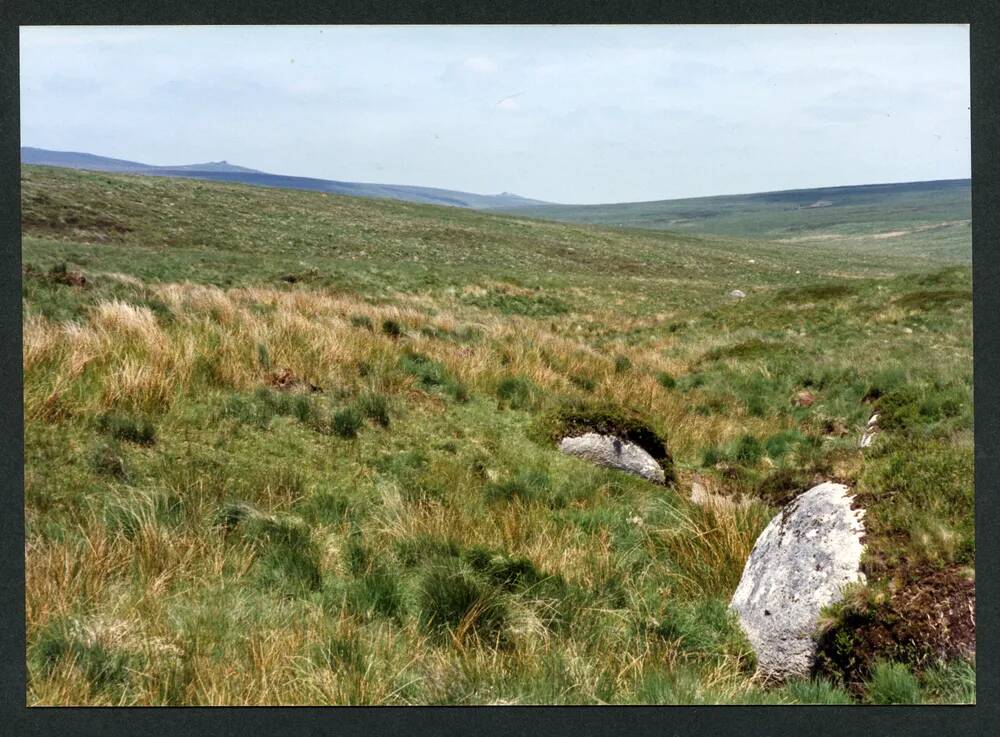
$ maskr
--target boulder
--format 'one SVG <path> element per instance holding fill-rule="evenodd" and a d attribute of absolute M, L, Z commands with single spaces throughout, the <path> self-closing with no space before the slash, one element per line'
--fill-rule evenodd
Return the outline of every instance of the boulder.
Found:
<path fill-rule="evenodd" d="M 766 678 L 780 680 L 809 673 L 815 659 L 816 647 L 814 636 L 822 609 L 840 599 L 847 584 L 865 581 L 860 569 L 864 510 L 852 509 L 848 486 L 827 481 L 798 496 L 771 521 L 756 541 L 730 605 L 735 612 L 757 656 L 759 670 Z"/>
<path fill-rule="evenodd" d="M 742 299 L 747 296 L 745 292 L 738 289 L 736 289 L 729 292 L 728 296 L 733 299 Z"/>
<path fill-rule="evenodd" d="M 665 483 L 665 472 L 654 458 L 640 446 L 611 435 L 604 435 L 596 433 L 587 433 L 580 436 L 563 438 L 559 444 L 559 449 L 563 452 L 589 461 L 598 465 L 619 469 L 657 483 Z"/>

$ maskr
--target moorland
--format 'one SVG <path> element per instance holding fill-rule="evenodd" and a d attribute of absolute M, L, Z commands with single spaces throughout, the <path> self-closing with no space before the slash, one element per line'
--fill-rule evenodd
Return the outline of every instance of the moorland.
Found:
<path fill-rule="evenodd" d="M 508 214 L 216 182 L 24 166 L 21 174 L 28 703 L 33 705 L 98 704 L 959 703 L 975 701 L 975 662 L 934 656 L 940 649 L 912 638 L 919 605 L 967 588 L 974 577 L 971 246 L 968 189 L 950 187 L 867 197 L 862 205 L 726 210 L 724 228 L 633 227 L 613 212 L 604 223 L 555 222 L 533 208 Z M 822 478 L 847 482 L 866 507 L 865 584 L 824 615 L 821 666 L 814 676 L 772 686 L 755 678 L 753 653 L 727 607 L 755 539 L 783 504 Z M 669 484 L 659 485 L 559 453 L 555 443 L 573 422 L 594 417 L 644 428 L 666 444 Z M 858 437 L 876 409 L 882 430 L 871 448 L 858 449 Z M 691 501 L 695 480 L 726 504 Z"/>

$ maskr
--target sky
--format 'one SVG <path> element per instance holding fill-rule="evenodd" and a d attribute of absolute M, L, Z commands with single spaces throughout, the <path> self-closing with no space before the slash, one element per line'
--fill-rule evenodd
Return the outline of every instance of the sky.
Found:
<path fill-rule="evenodd" d="M 584 204 L 651 200 L 825 186 L 970 177 L 968 25 L 814 26 L 413 26 L 27 27 L 21 28 L 21 145 L 84 152 L 164 166 L 221 160 L 273 173 L 341 180 L 431 186 L 487 194 L 505 191 L 553 202 Z"/>

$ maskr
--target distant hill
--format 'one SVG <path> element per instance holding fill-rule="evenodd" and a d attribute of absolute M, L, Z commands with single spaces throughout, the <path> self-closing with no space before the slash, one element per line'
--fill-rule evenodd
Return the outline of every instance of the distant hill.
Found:
<path fill-rule="evenodd" d="M 506 213 L 565 222 L 597 224 L 620 227 L 771 238 L 804 238 L 848 236 L 875 233 L 907 233 L 931 227 L 967 227 L 971 216 L 971 179 L 845 186 L 644 202 L 594 205 L 548 205 L 502 208 Z"/>
<path fill-rule="evenodd" d="M 160 169 L 173 171 L 216 172 L 262 174 L 264 173 L 257 170 L 252 169 L 231 164 L 224 160 L 222 161 L 187 165 L 164 167 L 154 167 Z"/>
<path fill-rule="evenodd" d="M 418 186 L 352 182 L 272 174 L 220 161 L 185 165 L 159 166 L 83 153 L 21 147 L 21 163 L 86 170 L 172 177 L 181 177 L 363 197 L 395 199 L 408 202 L 497 211 L 527 217 L 584 224 L 774 239 L 798 240 L 878 234 L 888 237 L 940 228 L 959 230 L 969 227 L 971 216 L 971 179 L 831 187 L 657 201 L 591 205 L 558 205 L 507 193 L 488 195 Z M 966 236 L 956 233 L 958 241 Z"/>
<path fill-rule="evenodd" d="M 150 165 L 132 161 L 99 156 L 87 153 L 55 151 L 30 147 L 21 147 L 21 163 L 101 171 L 126 173 L 133 172 L 169 171 L 262 173 L 257 170 L 230 164 L 225 161 L 163 167 Z"/>
<path fill-rule="evenodd" d="M 527 205 L 542 205 L 546 203 L 505 192 L 497 195 L 487 195 L 419 186 L 351 182 L 272 174 L 230 164 L 225 161 L 173 166 L 155 166 L 143 163 L 99 156 L 87 153 L 55 151 L 29 147 L 21 147 L 21 163 L 76 169 L 157 176 L 194 178 L 278 188 L 308 190 L 363 197 L 387 198 L 411 202 L 480 209 L 514 208 Z"/>

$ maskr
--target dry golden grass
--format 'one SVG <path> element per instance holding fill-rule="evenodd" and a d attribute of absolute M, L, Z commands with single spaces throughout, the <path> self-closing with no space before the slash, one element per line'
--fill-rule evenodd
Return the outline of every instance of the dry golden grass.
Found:
<path fill-rule="evenodd" d="M 451 374 L 471 388 L 489 393 L 503 376 L 521 375 L 545 391 L 564 392 L 573 388 L 567 377 L 585 375 L 597 378 L 596 393 L 619 405 L 632 407 L 658 419 L 662 427 L 679 429 L 671 435 L 673 447 L 684 455 L 706 445 L 728 442 L 742 433 L 773 430 L 773 421 L 731 414 L 691 415 L 688 403 L 693 399 L 662 391 L 650 372 L 683 370 L 684 362 L 663 357 L 667 340 L 632 353 L 624 344 L 606 354 L 524 318 L 485 317 L 475 310 L 464 315 L 442 311 L 429 318 L 422 310 L 394 305 L 376 306 L 361 300 L 312 292 L 272 290 L 261 288 L 225 290 L 194 284 L 156 285 L 155 292 L 174 312 L 173 323 L 162 327 L 149 309 L 117 301 L 98 303 L 83 323 L 53 323 L 38 315 L 29 316 L 24 328 L 25 410 L 30 419 L 119 407 L 165 410 L 186 391 L 199 364 L 211 363 L 217 382 L 235 390 L 248 390 L 259 385 L 267 370 L 259 361 L 260 346 L 266 347 L 271 368 L 284 368 L 320 386 L 356 381 L 356 366 L 361 362 L 378 367 L 394 364 L 400 347 L 389 336 L 354 328 L 349 317 L 363 314 L 376 326 L 393 319 L 412 332 L 408 345 L 442 363 Z M 473 325 L 483 336 L 473 344 L 435 340 L 418 332 L 422 328 L 451 331 L 462 325 Z M 630 355 L 634 364 L 647 370 L 616 374 L 611 355 Z M 406 379 L 390 372 L 379 372 L 383 391 L 402 391 Z M 99 397 L 83 389 L 89 371 L 101 376 L 102 390 Z M 711 343 L 725 344 L 725 336 Z"/>
<path fill-rule="evenodd" d="M 669 554 L 675 566 L 672 576 L 674 590 L 679 594 L 697 599 L 727 596 L 734 590 L 755 542 L 772 515 L 771 511 L 758 503 L 746 507 L 711 505 L 702 507 L 692 505 L 675 512 L 666 528 L 653 532 L 657 540 Z"/>
<path fill-rule="evenodd" d="M 775 509 L 717 504 L 705 510 L 687 501 L 695 472 L 727 500 L 823 474 L 865 480 L 874 498 L 888 500 L 882 517 L 929 561 L 968 555 L 971 538 L 961 478 L 972 432 L 964 395 L 972 361 L 967 269 L 937 270 L 898 256 L 922 251 L 928 241 L 896 239 L 892 256 L 859 239 L 827 247 L 567 226 L 463 211 L 203 183 L 29 169 L 22 173 L 25 211 L 24 338 L 29 701 L 34 704 L 702 703 L 826 699 L 822 690 L 764 690 L 724 608 L 755 537 Z M 666 441 L 680 482 L 674 490 L 564 457 L 540 436 L 554 410 L 571 401 L 635 411 Z M 935 436 L 920 447 L 920 474 L 890 475 L 907 446 L 863 455 L 852 445 L 871 408 L 861 401 L 870 388 L 914 390 L 912 409 Z M 885 490 L 928 493 L 946 511 L 899 517 Z M 795 407 L 791 398 L 805 387 L 817 396 L 812 408 Z M 967 253 L 967 237 L 954 234 L 941 253 Z M 737 303 L 724 295 L 736 286 L 751 294 Z M 830 290 L 823 274 L 852 279 Z M 497 616 L 482 633 L 477 621 Z"/>
<path fill-rule="evenodd" d="M 225 494 L 203 478 L 131 489 L 120 500 L 96 506 L 71 535 L 26 548 L 28 640 L 37 640 L 53 627 L 66 626 L 76 650 L 60 655 L 30 687 L 31 704 L 340 704 L 604 702 L 648 699 L 662 680 L 665 698 L 722 703 L 754 697 L 761 692 L 742 653 L 713 654 L 708 663 L 635 623 L 658 617 L 648 602 L 725 600 L 735 587 L 754 542 L 774 511 L 758 503 L 697 506 L 687 501 L 691 472 L 681 469 L 678 496 L 648 498 L 592 531 L 570 523 L 538 501 L 515 498 L 498 505 L 472 503 L 462 496 L 481 484 L 468 468 L 441 466 L 438 479 L 447 491 L 440 498 L 412 499 L 408 490 L 361 464 L 352 483 L 372 489 L 372 515 L 360 528 L 370 555 L 390 559 L 397 547 L 419 539 L 446 541 L 459 547 L 509 551 L 570 586 L 593 592 L 614 585 L 630 556 L 646 561 L 631 575 L 628 604 L 602 602 L 576 611 L 571 636 L 558 635 L 544 623 L 554 602 L 529 592 L 506 603 L 505 643 L 480 641 L 475 624 L 492 603 L 483 599 L 454 626 L 444 647 L 411 621 L 401 623 L 351 614 L 347 592 L 338 607 L 315 600 L 281 603 L 264 615 L 239 598 L 255 587 L 257 549 L 205 527 Z M 492 397 L 505 377 L 525 378 L 544 397 L 578 393 L 570 377 L 590 377 L 601 400 L 639 411 L 666 431 L 674 458 L 697 459 L 703 448 L 730 444 L 745 435 L 764 437 L 795 426 L 787 419 L 749 414 L 742 405 L 728 404 L 725 412 L 692 413 L 691 406 L 709 396 L 708 390 L 665 391 L 655 377 L 660 372 L 684 376 L 711 350 L 747 340 L 750 332 L 726 330 L 683 344 L 665 330 L 636 348 L 617 340 L 599 349 L 574 334 L 569 316 L 540 320 L 491 314 L 456 300 L 429 302 L 423 295 L 377 304 L 351 296 L 252 287 L 227 290 L 187 283 L 155 285 L 151 290 L 171 311 L 164 321 L 149 308 L 119 300 L 98 301 L 79 322 L 57 322 L 31 313 L 24 323 L 25 410 L 28 420 L 51 423 L 123 409 L 168 416 L 194 391 L 253 393 L 279 368 L 334 393 L 376 390 L 430 418 L 450 407 L 446 398 L 421 389 L 416 378 L 398 368 L 407 352 L 423 353 L 476 395 Z M 342 520 L 312 531 L 321 570 L 345 581 L 354 575 L 343 544 L 357 526 Z M 309 493 L 279 477 L 259 480 L 254 501 L 266 512 L 294 511 Z M 126 657 L 128 687 L 94 689 L 94 651 Z M 155 512 L 161 485 L 185 499 L 183 535 L 164 525 Z M 597 482 L 589 501 L 569 504 L 569 513 L 616 508 L 617 486 Z M 213 634 L 190 638 L 212 616 L 223 617 L 229 636 L 212 644 Z M 845 477 L 861 472 L 857 452 L 834 457 L 832 472 Z M 950 551 L 952 531 L 943 526 L 923 530 L 929 547 Z M 739 379 L 768 378 L 767 370 L 731 361 L 730 375 Z M 230 611 L 211 613 L 211 596 L 234 597 Z M 500 461 L 484 471 L 488 483 L 507 478 Z M 129 534 L 108 528 L 108 514 L 129 520 Z M 402 325 L 403 341 L 381 331 L 384 320 Z M 160 442 L 166 452 L 190 452 L 174 437 Z M 178 601 L 192 608 L 188 620 L 177 621 Z M 615 356 L 627 356 L 632 368 L 617 371 Z M 490 445 L 477 448 L 486 456 L 510 451 Z M 670 317 L 629 323 L 640 330 Z M 41 525 L 45 517 L 29 509 L 29 522 Z M 441 339 L 442 335 L 475 335 L 473 339 Z M 613 531 L 626 520 L 633 532 Z M 614 321 L 611 312 L 593 319 Z"/>

